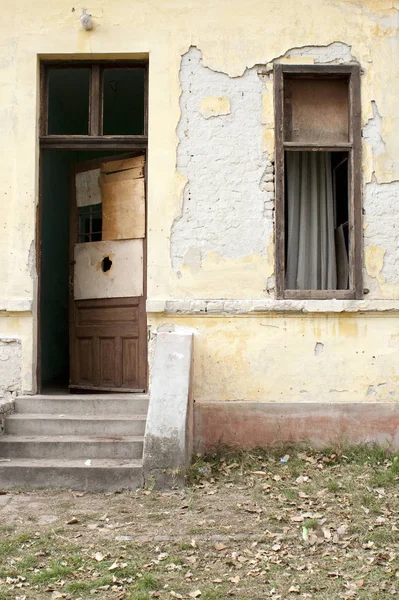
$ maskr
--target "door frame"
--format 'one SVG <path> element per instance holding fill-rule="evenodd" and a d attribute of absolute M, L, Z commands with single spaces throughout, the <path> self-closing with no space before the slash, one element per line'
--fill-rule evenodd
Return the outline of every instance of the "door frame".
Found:
<path fill-rule="evenodd" d="M 146 233 L 143 243 L 143 297 L 147 298 L 147 274 L 148 192 L 148 106 L 149 62 L 141 57 L 137 60 L 132 59 L 120 60 L 105 59 L 88 61 L 77 58 L 72 60 L 40 60 L 40 84 L 39 99 L 40 103 L 38 136 L 39 146 L 38 171 L 39 175 L 38 188 L 38 200 L 36 208 L 35 238 L 36 244 L 36 270 L 37 274 L 36 319 L 35 333 L 36 337 L 36 393 L 40 394 L 42 390 L 41 364 L 42 352 L 41 325 L 42 234 L 43 202 L 43 151 L 67 150 L 92 151 L 130 153 L 140 151 L 145 154 L 144 174 L 145 184 L 145 229 Z M 100 70 L 106 67 L 119 68 L 140 67 L 145 69 L 144 92 L 144 135 L 97 135 L 99 131 L 98 120 L 101 113 L 102 91 L 100 87 Z M 89 135 L 47 135 L 47 128 L 48 86 L 47 73 L 48 67 L 68 68 L 88 66 L 92 68 L 92 76 L 90 86 L 89 125 Z M 147 391 L 149 384 L 148 361 L 146 359 L 146 371 Z M 100 96 L 96 97 L 92 91 L 98 89 Z"/>

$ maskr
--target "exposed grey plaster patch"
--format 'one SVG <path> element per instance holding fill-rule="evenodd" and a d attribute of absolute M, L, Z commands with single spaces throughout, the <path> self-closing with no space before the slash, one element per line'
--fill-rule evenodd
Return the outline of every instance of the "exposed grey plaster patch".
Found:
<path fill-rule="evenodd" d="M 357 9 L 358 13 L 362 14 L 381 27 L 387 30 L 397 30 L 399 26 L 399 18 L 398 9 L 394 6 L 383 8 L 382 5 L 379 11 L 376 7 L 371 10 L 367 7 L 365 3 L 360 2 L 356 3 L 351 0 L 348 3 L 348 0 L 329 0 L 330 4 L 334 5 L 344 14 L 348 14 L 353 15 L 354 9 Z"/>
<path fill-rule="evenodd" d="M 329 393 L 344 393 L 350 391 L 346 389 L 337 389 L 333 388 L 329 390 Z"/>
<path fill-rule="evenodd" d="M 177 156 L 177 170 L 189 180 L 184 191 L 182 213 L 173 224 L 171 234 L 171 258 L 173 268 L 178 269 L 184 264 L 189 264 L 191 269 L 198 270 L 207 254 L 213 252 L 224 258 L 240 258 L 254 254 L 265 256 L 269 237 L 273 227 L 273 212 L 269 204 L 273 202 L 274 186 L 272 180 L 261 182 L 267 168 L 273 165 L 261 148 L 262 129 L 261 118 L 261 95 L 265 88 L 255 68 L 246 71 L 241 77 L 233 78 L 203 66 L 201 51 L 192 47 L 182 58 L 180 73 L 181 93 L 180 101 L 181 115 L 177 130 L 179 141 Z M 227 97 L 230 101 L 231 113 L 220 119 L 203 120 L 199 108 L 202 99 L 209 97 Z"/>
<path fill-rule="evenodd" d="M 399 9 L 395 7 L 392 7 L 393 11 L 389 15 L 385 15 L 378 18 L 378 22 L 379 26 L 387 30 L 387 31 L 391 30 L 393 33 L 397 34 L 397 30 L 399 29 Z"/>
<path fill-rule="evenodd" d="M 320 356 L 323 352 L 324 348 L 324 344 L 320 342 L 317 342 L 315 345 L 314 352 L 315 356 Z"/>
<path fill-rule="evenodd" d="M 386 383 L 379 383 L 379 384 L 375 386 L 373 385 L 369 385 L 366 394 L 366 396 L 375 396 L 379 394 L 380 389 L 386 386 Z"/>
<path fill-rule="evenodd" d="M 372 181 L 366 185 L 364 203 L 364 221 L 366 225 L 364 232 L 364 241 L 365 253 L 369 246 L 376 246 L 385 249 L 384 263 L 381 274 L 385 279 L 386 283 L 391 284 L 398 282 L 399 278 L 399 227 L 396 219 L 391 217 L 397 213 L 399 202 L 399 181 L 395 181 L 379 184 L 373 174 Z M 371 293 L 378 294 L 378 283 L 375 278 L 370 277 L 365 270 L 364 277 L 364 283 L 365 287 L 369 288 Z"/>
<path fill-rule="evenodd" d="M 356 62 L 356 60 L 352 54 L 351 48 L 348 44 L 341 42 L 334 42 L 326 46 L 314 46 L 316 45 L 294 48 L 289 50 L 284 54 L 283 58 L 312 58 L 316 64 L 323 63 L 323 64 Z"/>
<path fill-rule="evenodd" d="M 191 268 L 193 274 L 198 272 L 201 267 L 202 254 L 199 249 L 194 247 L 190 247 L 185 254 L 183 260 L 183 264 Z"/>
<path fill-rule="evenodd" d="M 35 243 L 32 239 L 29 250 L 28 257 L 27 265 L 29 273 L 32 278 L 36 278 L 36 254 Z"/>
<path fill-rule="evenodd" d="M 266 289 L 267 294 L 270 296 L 274 297 L 275 291 L 275 284 L 276 286 L 275 279 L 275 275 L 274 273 L 269 277 L 267 278 Z"/>
<path fill-rule="evenodd" d="M 158 327 L 157 332 L 157 333 L 168 332 L 166 333 L 171 333 L 175 331 L 175 324 L 171 323 L 172 324 L 163 324 Z"/>
<path fill-rule="evenodd" d="M 15 392 L 5 392 L 4 396 L 0 398 L 0 435 L 4 434 L 5 428 L 5 421 L 6 417 L 14 412 L 15 406 Z"/>
<path fill-rule="evenodd" d="M 367 123 L 364 127 L 362 133 L 363 133 L 363 137 L 367 142 L 371 144 L 373 156 L 377 156 L 386 152 L 386 145 L 383 139 L 381 134 L 382 118 L 378 110 L 376 102 L 373 100 L 371 103 L 373 116 Z"/>
<path fill-rule="evenodd" d="M 20 37 L 16 36 L 3 39 L 1 43 L 0 62 L 0 69 L 5 73 L 6 69 L 11 67 L 15 58 L 16 53 L 18 45 L 19 38 Z"/>
<path fill-rule="evenodd" d="M 11 339 L 3 338 L 0 341 L 0 396 L 5 396 L 9 392 L 19 391 L 21 387 L 21 373 L 22 353 L 20 340 L 9 338 Z"/>

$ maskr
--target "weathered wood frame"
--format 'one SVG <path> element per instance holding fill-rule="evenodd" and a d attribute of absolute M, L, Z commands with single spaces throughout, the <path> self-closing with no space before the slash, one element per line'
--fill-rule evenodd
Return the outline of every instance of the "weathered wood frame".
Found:
<path fill-rule="evenodd" d="M 37 357 L 36 380 L 37 393 L 41 392 L 41 327 L 40 322 L 41 270 L 42 210 L 42 196 L 43 192 L 42 179 L 42 152 L 46 150 L 82 150 L 115 151 L 128 152 L 127 157 L 132 152 L 144 152 L 146 157 L 144 174 L 145 178 L 146 219 L 145 228 L 147 232 L 147 167 L 148 145 L 148 61 L 138 60 L 98 60 L 94 61 L 78 60 L 47 61 L 43 60 L 40 64 L 40 89 L 39 134 L 39 200 L 36 212 L 36 260 L 38 275 L 37 298 Z M 91 69 L 89 99 L 89 135 L 48 135 L 48 69 L 53 67 L 64 68 L 74 68 L 85 67 Z M 103 74 L 105 68 L 145 68 L 144 95 L 144 135 L 102 135 Z M 141 335 L 147 336 L 146 327 L 146 311 L 145 307 L 147 291 L 146 265 L 147 261 L 147 237 L 145 237 L 143 247 L 144 272 L 143 295 L 140 306 L 142 329 Z M 148 389 L 147 355 L 141 357 Z M 103 159 L 94 159 L 93 164 L 99 164 Z"/>
<path fill-rule="evenodd" d="M 141 61 L 97 61 L 93 62 L 81 61 L 42 61 L 41 66 L 41 102 L 39 126 L 39 137 L 41 149 L 102 150 L 145 150 L 148 142 L 148 120 L 147 116 L 148 96 L 148 63 Z M 144 135 L 103 135 L 102 128 L 103 88 L 103 73 L 106 68 L 119 69 L 145 69 L 144 96 Z M 82 135 L 48 134 L 48 68 L 89 68 L 91 72 L 89 92 L 88 135 Z"/>
<path fill-rule="evenodd" d="M 361 110 L 360 87 L 360 67 L 356 65 L 299 65 L 275 64 L 274 69 L 275 144 L 275 257 L 276 295 L 278 299 L 361 299 L 363 295 L 362 268 L 362 203 L 361 170 Z M 286 259 L 285 254 L 285 200 L 284 161 L 285 151 L 344 151 L 349 153 L 349 237 L 350 242 L 349 255 L 349 272 L 350 290 L 294 290 L 285 288 Z M 306 144 L 284 141 L 284 76 L 297 77 L 347 78 L 349 85 L 349 143 L 327 144 Z"/>

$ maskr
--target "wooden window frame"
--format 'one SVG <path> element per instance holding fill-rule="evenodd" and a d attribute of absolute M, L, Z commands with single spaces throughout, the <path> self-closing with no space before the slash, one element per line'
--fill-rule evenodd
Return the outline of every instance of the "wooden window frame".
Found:
<path fill-rule="evenodd" d="M 361 299 L 363 295 L 362 268 L 362 199 L 361 176 L 361 110 L 360 87 L 360 67 L 356 65 L 299 65 L 275 64 L 274 69 L 275 142 L 275 247 L 276 299 Z M 349 238 L 350 242 L 349 253 L 349 272 L 350 290 L 300 290 L 286 289 L 285 284 L 286 261 L 285 252 L 285 211 L 284 156 L 286 151 L 344 151 L 349 153 Z M 299 77 L 347 78 L 349 93 L 349 143 L 325 144 L 305 144 L 294 142 L 284 142 L 284 76 Z"/>
<path fill-rule="evenodd" d="M 67 61 L 41 61 L 41 104 L 39 124 L 39 139 L 41 149 L 74 150 L 82 149 L 89 150 L 146 150 L 148 141 L 148 120 L 147 116 L 148 96 L 148 62 L 127 60 L 121 61 L 104 60 L 98 61 L 71 60 Z M 106 68 L 119 69 L 145 69 L 144 94 L 144 135 L 103 135 L 102 128 L 103 86 L 103 75 Z M 90 68 L 88 131 L 88 135 L 52 134 L 48 134 L 48 68 Z"/>

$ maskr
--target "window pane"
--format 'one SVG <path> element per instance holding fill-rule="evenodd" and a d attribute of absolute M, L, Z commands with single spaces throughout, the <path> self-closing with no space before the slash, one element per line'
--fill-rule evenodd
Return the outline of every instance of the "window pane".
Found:
<path fill-rule="evenodd" d="M 287 216 L 286 229 L 286 289 L 326 290 L 349 289 L 349 242 L 348 209 L 349 205 L 348 190 L 348 153 L 342 152 L 302 151 L 289 151 L 285 153 L 286 177 L 285 211 Z"/>
<path fill-rule="evenodd" d="M 144 134 L 144 98 L 145 76 L 145 69 L 138 68 L 132 69 L 121 69 L 105 69 L 103 82 L 104 88 L 103 115 L 103 131 L 104 135 L 140 135 Z"/>
<path fill-rule="evenodd" d="M 88 135 L 89 110 L 89 93 L 90 69 L 86 68 L 50 68 L 48 71 L 48 134 L 75 134 Z"/>
<path fill-rule="evenodd" d="M 102 205 L 100 204 L 79 207 L 78 212 L 79 234 L 79 242 L 88 242 L 101 241 L 102 237 Z"/>
<path fill-rule="evenodd" d="M 348 97 L 348 81 L 343 79 L 299 78 L 285 78 L 284 83 L 284 141 L 290 142 L 313 143 L 327 144 L 332 143 L 348 142 L 348 116 L 349 112 Z"/>

